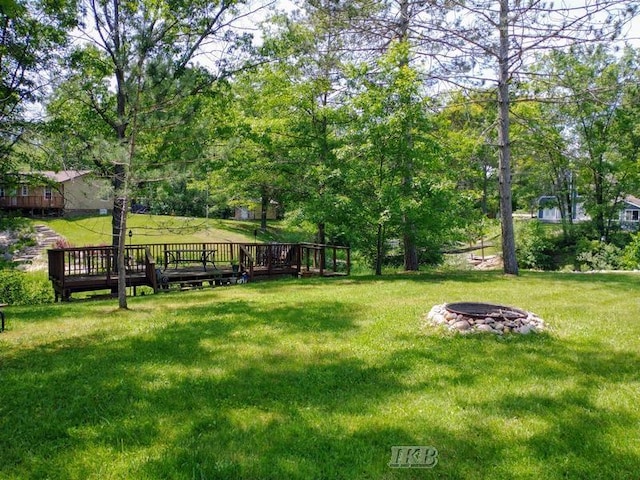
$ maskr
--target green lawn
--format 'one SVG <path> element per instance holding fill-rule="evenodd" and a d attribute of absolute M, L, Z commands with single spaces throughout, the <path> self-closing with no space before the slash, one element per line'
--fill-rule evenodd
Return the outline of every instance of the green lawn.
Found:
<path fill-rule="evenodd" d="M 467 479 L 636 479 L 640 470 L 640 311 L 638 276 L 631 274 L 593 274 L 525 273 L 514 279 L 495 272 L 475 272 L 281 281 L 132 298 L 129 311 L 117 311 L 115 300 L 8 308 L 8 331 L 0 335 L 0 478 L 105 479 L 335 479 Z M 548 333 L 518 337 L 454 336 L 421 325 L 423 317 L 435 303 L 469 300 L 503 303 L 534 311 L 551 325 Z M 390 469 L 392 445 L 428 445 L 438 449 L 438 464 L 432 469 Z"/>
<path fill-rule="evenodd" d="M 133 235 L 131 239 L 127 238 L 127 243 L 139 244 L 160 243 L 195 242 L 254 242 L 254 230 L 259 227 L 259 222 L 243 222 L 227 220 L 134 214 L 129 214 L 127 221 L 127 230 L 131 230 Z M 45 220 L 39 220 L 33 223 L 44 223 L 71 242 L 73 246 L 100 245 L 111 245 L 111 215 L 71 218 L 64 218 Z M 270 231 L 264 234 L 258 231 L 257 241 L 273 241 L 272 232 L 278 232 L 278 222 L 269 222 Z"/>

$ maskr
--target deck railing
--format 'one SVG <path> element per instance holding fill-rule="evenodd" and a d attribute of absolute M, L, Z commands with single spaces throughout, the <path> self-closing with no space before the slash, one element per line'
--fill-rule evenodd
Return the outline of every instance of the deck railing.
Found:
<path fill-rule="evenodd" d="M 49 277 L 60 278 L 64 276 L 109 276 L 117 275 L 117 251 L 114 247 L 106 246 L 99 247 L 88 247 L 53 249 L 48 250 L 49 260 Z M 127 273 L 145 273 L 149 261 L 154 261 L 153 257 L 147 258 L 147 247 L 142 245 L 125 247 L 125 264 Z"/>
<path fill-rule="evenodd" d="M 144 245 L 134 245 L 134 247 L 141 247 L 148 248 L 151 256 L 159 267 L 164 265 L 167 258 L 166 251 L 178 251 L 182 250 L 187 251 L 201 251 L 207 253 L 213 252 L 210 257 L 215 261 L 216 265 L 225 266 L 230 264 L 235 260 L 239 259 L 240 253 L 239 244 L 235 243 L 219 242 L 185 243 L 146 244 Z"/>
<path fill-rule="evenodd" d="M 325 272 L 342 273 L 349 274 L 351 265 L 350 248 L 342 246 L 302 243 L 300 245 L 301 253 L 302 271 L 306 271 L 317 270 L 322 276 Z"/>
<path fill-rule="evenodd" d="M 42 195 L 30 195 L 26 196 L 8 196 L 0 197 L 0 207 L 9 208 L 11 207 L 16 208 L 46 208 L 59 209 L 64 208 L 64 199 L 60 196 L 54 195 L 50 198 L 47 198 Z"/>
<path fill-rule="evenodd" d="M 270 275 L 312 272 L 323 275 L 330 272 L 350 274 L 350 251 L 348 247 L 326 245 L 285 243 L 261 244 L 228 243 L 222 242 L 203 242 L 201 243 L 185 243 L 130 245 L 125 247 L 125 262 L 127 275 L 140 275 L 147 279 L 147 284 L 157 290 L 157 270 L 164 270 L 171 266 L 169 252 L 188 252 L 195 264 L 201 251 L 205 261 L 203 266 L 206 271 L 210 268 L 211 263 L 215 263 L 216 268 L 231 270 L 232 265 L 237 264 L 253 278 L 255 269 L 260 269 Z M 66 278 L 93 277 L 106 278 L 107 284 L 110 279 L 117 277 L 117 250 L 111 246 L 54 249 L 48 250 L 49 264 L 49 278 L 64 289 Z"/>
<path fill-rule="evenodd" d="M 125 247 L 125 262 L 128 273 L 145 273 L 150 263 L 159 268 L 165 268 L 166 252 L 183 250 L 188 251 L 216 252 L 212 257 L 219 268 L 238 263 L 247 268 L 251 265 L 255 267 L 268 267 L 298 266 L 300 270 L 312 270 L 349 273 L 350 265 L 350 251 L 348 247 L 302 243 L 247 244 L 218 242 L 212 243 L 185 243 L 130 245 Z M 117 275 L 116 249 L 111 246 L 98 246 L 56 249 L 49 249 L 49 276 L 55 278 L 67 276 Z"/>

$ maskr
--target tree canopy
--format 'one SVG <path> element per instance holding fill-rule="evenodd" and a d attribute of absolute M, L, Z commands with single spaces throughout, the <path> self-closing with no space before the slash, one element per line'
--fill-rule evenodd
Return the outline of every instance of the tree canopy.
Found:
<path fill-rule="evenodd" d="M 412 270 L 457 239 L 456 230 L 487 216 L 500 218 L 505 272 L 518 273 L 512 215 L 514 207 L 530 209 L 539 195 L 555 195 L 570 220 L 575 190 L 583 196 L 600 236 L 608 236 L 619 199 L 640 189 L 638 105 L 638 53 L 632 44 L 620 49 L 618 40 L 636 14 L 635 2 L 592 0 L 554 5 L 536 1 L 430 1 L 302 0 L 288 12 L 249 0 L 209 1 L 84 0 L 55 2 L 4 0 L 0 6 L 4 29 L 0 42 L 2 82 L 0 168 L 2 174 L 22 168 L 14 147 L 32 124 L 32 159 L 37 148 L 48 153 L 50 168 L 88 167 L 111 179 L 114 191 L 113 245 L 123 247 L 127 207 L 133 197 L 159 203 L 175 200 L 171 210 L 192 203 L 205 203 L 190 211 L 208 213 L 217 201 L 219 210 L 251 200 L 279 204 L 290 217 L 316 224 L 318 242 L 340 240 L 360 249 L 379 272 L 390 240 L 400 240 L 404 269 Z M 35 122 L 29 104 L 36 100 L 46 107 L 46 118 Z"/>

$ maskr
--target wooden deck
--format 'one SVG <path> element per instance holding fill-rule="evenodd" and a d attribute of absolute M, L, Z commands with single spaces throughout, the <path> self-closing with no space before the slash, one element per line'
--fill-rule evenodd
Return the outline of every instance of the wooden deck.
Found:
<path fill-rule="evenodd" d="M 289 244 L 275 243 L 271 244 L 213 243 L 180 243 L 174 244 L 127 245 L 125 252 L 126 274 L 126 285 L 136 292 L 137 287 L 148 286 L 156 293 L 176 285 L 185 286 L 222 285 L 246 281 L 292 276 L 296 277 L 348 275 L 350 268 L 350 251 L 348 247 L 311 244 Z M 118 289 L 118 275 L 116 265 L 116 250 L 112 247 L 81 247 L 81 248 L 48 249 L 49 274 L 55 293 L 56 300 L 69 301 L 73 293 L 106 290 L 115 295 Z"/>

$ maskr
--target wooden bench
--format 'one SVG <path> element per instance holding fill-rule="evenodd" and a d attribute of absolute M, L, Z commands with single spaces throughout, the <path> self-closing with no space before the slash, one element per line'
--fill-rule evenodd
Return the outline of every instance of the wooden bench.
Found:
<path fill-rule="evenodd" d="M 207 271 L 207 263 L 210 263 L 214 269 L 218 269 L 215 263 L 215 256 L 216 250 L 198 249 L 181 249 L 177 250 L 164 250 L 164 270 L 167 270 L 170 265 L 175 265 L 176 270 L 180 264 L 191 264 L 195 263 L 202 264 L 204 271 Z"/>
<path fill-rule="evenodd" d="M 5 327 L 5 315 L 3 311 L 2 310 L 3 308 L 8 306 L 8 304 L 4 303 L 0 303 L 0 332 L 4 331 Z"/>

